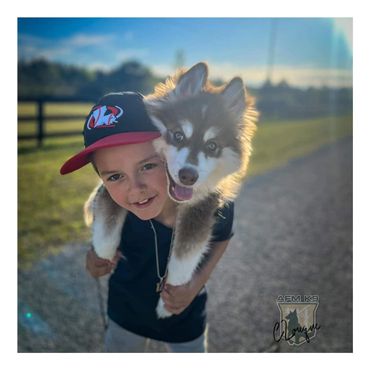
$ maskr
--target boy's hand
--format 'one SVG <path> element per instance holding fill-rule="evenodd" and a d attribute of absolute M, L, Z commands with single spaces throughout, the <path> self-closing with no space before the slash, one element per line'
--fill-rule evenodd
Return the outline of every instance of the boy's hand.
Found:
<path fill-rule="evenodd" d="M 86 259 L 86 268 L 89 272 L 91 276 L 95 278 L 100 277 L 112 272 L 116 266 L 118 261 L 121 257 L 121 253 L 117 250 L 117 251 L 112 261 L 98 257 L 93 248 L 92 248 L 87 252 Z"/>
<path fill-rule="evenodd" d="M 165 284 L 164 288 L 160 295 L 164 302 L 165 308 L 170 312 L 177 315 L 186 309 L 197 295 L 201 288 L 198 285 L 194 279 L 188 283 L 183 285 L 178 286 L 174 286 L 169 284 Z"/>

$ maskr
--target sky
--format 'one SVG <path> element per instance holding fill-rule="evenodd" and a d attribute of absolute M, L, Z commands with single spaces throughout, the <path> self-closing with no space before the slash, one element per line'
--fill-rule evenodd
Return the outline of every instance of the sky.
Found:
<path fill-rule="evenodd" d="M 109 70 L 117 67 L 125 61 L 135 59 L 150 67 L 157 75 L 166 76 L 172 74 L 175 70 L 177 54 L 182 53 L 185 67 L 189 67 L 200 61 L 208 61 L 211 78 L 221 78 L 226 81 L 237 75 L 242 77 L 247 85 L 258 87 L 269 77 L 275 84 L 283 79 L 292 85 L 301 87 L 314 86 L 352 86 L 352 18 L 174 18 L 18 18 L 18 59 L 29 60 L 42 57 L 50 60 L 94 69 Z"/>

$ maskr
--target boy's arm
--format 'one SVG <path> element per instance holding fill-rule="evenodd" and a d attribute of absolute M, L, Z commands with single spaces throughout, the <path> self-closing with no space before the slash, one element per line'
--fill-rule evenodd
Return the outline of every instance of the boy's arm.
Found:
<path fill-rule="evenodd" d="M 196 271 L 191 281 L 185 285 L 177 286 L 172 286 L 166 283 L 164 289 L 161 294 L 163 300 L 168 311 L 177 314 L 181 313 L 193 300 L 206 283 L 215 267 L 225 251 L 228 245 L 230 240 L 219 242 L 214 242 L 208 253 L 207 253 L 200 266 Z"/>

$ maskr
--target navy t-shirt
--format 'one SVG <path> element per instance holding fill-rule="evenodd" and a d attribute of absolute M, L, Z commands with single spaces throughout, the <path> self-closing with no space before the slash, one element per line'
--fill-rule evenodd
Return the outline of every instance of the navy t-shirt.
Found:
<path fill-rule="evenodd" d="M 156 308 L 160 295 L 156 291 L 156 285 L 158 281 L 156 262 L 154 234 L 149 221 L 143 221 L 129 211 L 122 231 L 122 237 L 120 247 L 123 257 L 119 261 L 115 270 L 109 280 L 108 307 L 108 314 L 109 318 L 125 329 L 139 335 L 157 340 L 168 342 L 185 342 L 194 340 L 204 333 L 206 322 L 206 309 L 207 293 L 204 286 L 191 303 L 181 314 L 158 320 L 156 313 Z M 234 203 L 230 202 L 216 212 L 216 222 L 213 228 L 211 241 L 222 241 L 229 240 L 233 235 L 233 227 Z M 152 221 L 157 234 L 160 275 L 164 275 L 171 241 L 172 229 L 153 219 Z"/>

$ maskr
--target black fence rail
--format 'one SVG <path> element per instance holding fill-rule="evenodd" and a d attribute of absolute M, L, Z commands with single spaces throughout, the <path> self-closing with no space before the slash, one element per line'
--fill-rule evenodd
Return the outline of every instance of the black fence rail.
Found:
<path fill-rule="evenodd" d="M 39 147 L 42 147 L 44 139 L 47 138 L 63 137 L 80 135 L 82 130 L 64 131 L 49 133 L 46 132 L 46 121 L 49 120 L 64 122 L 70 120 L 84 120 L 87 115 L 45 115 L 45 107 L 47 103 L 91 103 L 91 100 L 78 99 L 72 98 L 55 98 L 47 97 L 49 98 L 29 99 L 23 99 L 25 98 L 18 99 L 18 103 L 34 103 L 36 106 L 36 115 L 19 115 L 18 111 L 18 121 L 24 124 L 36 124 L 37 129 L 35 134 L 26 134 L 18 135 L 18 140 L 36 140 Z"/>

